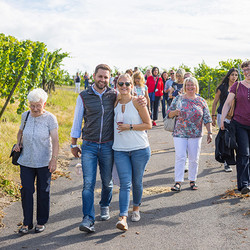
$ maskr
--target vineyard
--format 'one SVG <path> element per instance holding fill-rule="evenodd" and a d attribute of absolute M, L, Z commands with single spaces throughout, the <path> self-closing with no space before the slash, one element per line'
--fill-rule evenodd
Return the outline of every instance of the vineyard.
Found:
<path fill-rule="evenodd" d="M 34 42 L 29 40 L 19 41 L 14 37 L 10 36 L 5 36 L 4 34 L 0 34 L 0 97 L 7 100 L 0 113 L 0 117 L 1 117 L 8 103 L 8 102 L 13 103 L 18 100 L 19 104 L 16 112 L 19 114 L 26 108 L 26 97 L 31 88 L 40 87 L 49 92 L 54 89 L 55 84 L 62 84 L 69 77 L 68 73 L 61 69 L 61 64 L 64 58 L 69 57 L 69 53 L 63 52 L 59 49 L 52 52 L 48 51 L 46 45 L 42 42 Z"/>

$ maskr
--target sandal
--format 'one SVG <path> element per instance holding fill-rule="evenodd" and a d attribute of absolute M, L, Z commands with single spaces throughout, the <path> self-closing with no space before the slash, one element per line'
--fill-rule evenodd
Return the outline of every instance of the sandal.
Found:
<path fill-rule="evenodd" d="M 191 190 L 198 190 L 198 186 L 197 186 L 195 181 L 190 181 L 190 186 Z"/>
<path fill-rule="evenodd" d="M 175 183 L 175 184 L 172 188 L 171 186 L 171 191 L 173 191 L 180 192 L 181 190 L 181 184 L 179 183 Z"/>

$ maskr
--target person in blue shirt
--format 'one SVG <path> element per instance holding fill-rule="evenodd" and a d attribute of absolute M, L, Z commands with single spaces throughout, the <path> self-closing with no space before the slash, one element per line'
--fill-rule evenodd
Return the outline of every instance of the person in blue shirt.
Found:
<path fill-rule="evenodd" d="M 113 186 L 112 179 L 113 155 L 112 144 L 113 146 L 113 130 L 112 130 L 114 118 L 114 105 L 117 95 L 116 91 L 108 87 L 111 70 L 109 66 L 104 64 L 101 64 L 96 67 L 94 75 L 94 84 L 90 87 L 79 94 L 76 105 L 73 124 L 71 132 L 71 152 L 76 157 L 81 157 L 82 162 L 83 180 L 82 203 L 83 219 L 79 227 L 80 231 L 90 232 L 94 232 L 95 213 L 94 206 L 94 191 L 96 179 L 97 163 L 99 164 L 101 178 L 102 180 L 102 189 L 100 205 L 101 215 L 101 220 L 107 220 L 110 218 L 109 211 L 109 207 L 112 197 L 112 190 Z M 81 132 L 83 141 L 81 149 L 77 146 L 77 139 L 81 136 Z M 83 118 L 84 120 L 84 127 L 82 127 Z"/>
<path fill-rule="evenodd" d="M 170 106 L 172 101 L 172 98 L 169 97 L 169 95 L 172 85 L 175 81 L 175 72 L 174 70 L 170 70 L 169 74 L 170 76 L 170 77 L 166 82 L 164 86 L 164 93 L 168 95 L 166 96 L 167 104 L 167 108 L 168 110 Z"/>

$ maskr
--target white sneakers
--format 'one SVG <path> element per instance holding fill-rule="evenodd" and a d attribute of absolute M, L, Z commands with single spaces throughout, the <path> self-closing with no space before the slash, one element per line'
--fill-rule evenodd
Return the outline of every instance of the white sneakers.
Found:
<path fill-rule="evenodd" d="M 140 216 L 140 212 L 138 211 L 134 211 L 132 212 L 131 221 L 134 222 L 138 222 L 139 221 L 141 217 Z"/>

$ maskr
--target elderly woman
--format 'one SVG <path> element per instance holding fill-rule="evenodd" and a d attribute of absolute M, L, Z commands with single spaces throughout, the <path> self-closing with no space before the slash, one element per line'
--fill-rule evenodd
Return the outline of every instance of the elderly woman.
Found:
<path fill-rule="evenodd" d="M 208 133 L 207 136 L 207 143 L 210 143 L 212 140 L 212 129 L 211 125 L 212 121 L 206 101 L 204 99 L 197 95 L 199 91 L 198 81 L 193 77 L 190 77 L 185 79 L 183 87 L 184 95 L 178 95 L 173 101 L 167 113 L 170 118 L 177 117 L 175 126 L 173 134 L 174 139 L 175 153 L 175 185 L 170 189 L 173 191 L 181 191 L 181 184 L 184 180 L 184 172 L 186 157 L 188 151 L 189 163 L 189 167 L 188 178 L 190 182 L 191 190 L 196 190 L 199 188 L 196 184 L 197 175 L 198 171 L 198 165 L 201 146 L 202 136 L 202 127 L 203 123 L 204 123 Z"/>
<path fill-rule="evenodd" d="M 132 80 L 128 74 L 124 74 L 119 77 L 117 86 L 121 96 L 121 98 L 115 108 L 114 129 L 114 142 L 113 146 L 114 154 L 114 159 L 120 181 L 119 206 L 120 208 L 120 219 L 116 225 L 117 228 L 124 231 L 128 230 L 127 220 L 130 197 L 130 190 L 132 184 L 133 196 L 133 210 L 131 220 L 135 222 L 140 220 L 139 205 L 140 207 L 143 190 L 143 186 L 142 181 L 145 168 L 151 154 L 147 134 L 145 130 L 152 129 L 151 121 L 147 107 L 139 104 L 136 100 L 137 98 L 131 95 L 131 91 L 133 87 Z"/>
<path fill-rule="evenodd" d="M 236 158 L 237 180 L 238 190 L 243 194 L 247 194 L 250 190 L 250 167 L 249 160 L 250 154 L 249 150 L 250 140 L 250 61 L 244 61 L 241 66 L 245 79 L 241 82 L 235 82 L 232 86 L 223 107 L 221 117 L 221 129 L 224 130 L 224 122 L 227 114 L 230 108 L 232 102 L 235 97 L 236 99 L 236 104 L 233 117 L 231 122 L 235 125 L 236 135 L 236 139 L 238 146 L 236 153 Z"/>
<path fill-rule="evenodd" d="M 29 230 L 33 228 L 33 194 L 35 190 L 34 185 L 35 179 L 36 177 L 37 203 L 37 224 L 35 227 L 35 232 L 38 233 L 43 232 L 49 217 L 50 189 L 51 174 L 56 170 L 59 147 L 58 136 L 58 125 L 56 117 L 44 109 L 48 95 L 43 89 L 38 88 L 33 90 L 28 94 L 27 98 L 29 102 L 30 111 L 27 111 L 22 114 L 21 125 L 17 135 L 17 143 L 14 149 L 16 151 L 20 151 L 21 146 L 23 149 L 17 163 L 20 164 L 21 190 L 21 196 L 24 219 L 23 221 L 23 225 L 19 230 L 19 234 L 27 234 Z M 24 122 L 27 116 L 28 112 L 30 112 L 24 129 Z"/>

